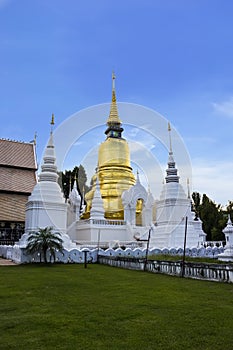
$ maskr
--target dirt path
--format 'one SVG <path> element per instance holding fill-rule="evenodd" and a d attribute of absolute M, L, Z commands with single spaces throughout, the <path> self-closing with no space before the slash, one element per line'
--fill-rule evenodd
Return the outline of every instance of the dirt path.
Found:
<path fill-rule="evenodd" d="M 7 259 L 0 258 L 0 266 L 13 266 L 17 264 L 12 261 Z"/>

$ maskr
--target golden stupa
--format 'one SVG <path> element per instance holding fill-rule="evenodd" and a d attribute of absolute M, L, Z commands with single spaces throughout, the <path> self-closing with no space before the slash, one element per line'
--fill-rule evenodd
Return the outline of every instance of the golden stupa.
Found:
<path fill-rule="evenodd" d="M 129 189 L 133 185 L 135 184 L 135 178 L 132 172 L 132 169 L 130 165 L 130 155 L 128 143 L 122 136 L 123 129 L 118 114 L 116 99 L 115 84 L 115 76 L 113 72 L 112 79 L 112 99 L 110 113 L 107 122 L 107 128 L 105 132 L 106 136 L 106 140 L 100 145 L 98 155 L 98 165 L 95 174 L 92 179 L 92 187 L 90 191 L 85 194 L 86 208 L 82 216 L 82 219 L 86 219 L 90 217 L 90 211 L 95 190 L 97 177 L 99 180 L 101 194 L 103 201 L 105 216 L 106 219 L 111 219 L 124 220 L 124 210 L 121 198 L 122 192 Z"/>

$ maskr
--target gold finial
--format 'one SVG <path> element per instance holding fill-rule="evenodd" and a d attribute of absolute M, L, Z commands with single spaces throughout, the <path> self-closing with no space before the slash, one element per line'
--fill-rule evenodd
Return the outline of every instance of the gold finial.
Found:
<path fill-rule="evenodd" d="M 115 85 L 115 81 L 116 77 L 114 71 L 112 73 L 112 102 L 116 102 Z"/>
<path fill-rule="evenodd" d="M 114 72 L 112 72 L 112 101 L 111 105 L 110 114 L 107 122 L 111 124 L 114 123 L 121 124 L 121 122 L 119 118 L 118 113 L 116 99 L 115 85 L 115 81 L 116 77 Z"/>
<path fill-rule="evenodd" d="M 168 122 L 168 126 L 169 138 L 169 144 L 170 148 L 169 153 L 172 154 L 173 153 L 172 150 L 171 133 L 171 129 L 170 122 Z"/>

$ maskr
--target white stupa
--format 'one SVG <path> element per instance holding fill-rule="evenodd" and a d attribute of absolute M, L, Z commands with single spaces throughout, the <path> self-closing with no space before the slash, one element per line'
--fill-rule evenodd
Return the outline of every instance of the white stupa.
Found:
<path fill-rule="evenodd" d="M 53 139 L 53 133 L 51 129 L 50 137 L 45 151 L 41 168 L 41 173 L 39 174 L 38 181 L 28 199 L 26 206 L 26 210 L 25 233 L 19 242 L 20 246 L 25 246 L 27 241 L 28 234 L 34 231 L 38 231 L 39 228 L 52 227 L 54 232 L 60 232 L 64 242 L 64 246 L 68 249 L 75 246 L 71 241 L 69 237 L 66 233 L 67 225 L 67 204 L 58 182 L 58 178 L 56 162 L 56 158 Z M 54 123 L 54 116 L 52 116 L 51 127 Z"/>
<path fill-rule="evenodd" d="M 101 195 L 99 181 L 98 177 L 97 176 L 96 185 L 96 186 L 93 199 L 92 202 L 92 207 L 90 211 L 90 218 L 93 219 L 100 220 L 104 220 L 104 211 L 103 200 Z"/>
<path fill-rule="evenodd" d="M 201 227 L 202 223 L 199 219 L 195 220 L 195 214 L 192 212 L 190 196 L 187 196 L 182 186 L 179 182 L 179 178 L 176 167 L 173 154 L 171 140 L 171 129 L 169 123 L 168 127 L 170 143 L 170 148 L 168 160 L 168 166 L 166 170 L 167 176 L 165 177 L 165 181 L 159 200 L 155 201 L 156 215 L 155 227 L 154 227 L 150 245 L 152 247 L 165 248 L 179 248 L 184 246 L 185 226 L 186 216 L 187 218 L 187 234 L 186 247 L 192 248 L 193 247 L 197 247 L 200 242 L 204 240 L 206 236 Z"/>
<path fill-rule="evenodd" d="M 77 180 L 75 175 L 73 187 L 69 195 L 69 201 L 68 199 L 69 204 L 68 209 L 67 226 L 68 226 L 72 223 L 80 218 L 81 204 L 81 198 L 78 191 L 77 186 Z M 71 187 L 71 183 L 70 181 L 70 185 Z"/>
<path fill-rule="evenodd" d="M 218 259 L 222 261 L 233 261 L 233 225 L 229 214 L 228 217 L 227 225 L 223 230 L 224 235 L 225 233 L 226 244 L 224 248 L 224 252 L 221 254 L 219 254 Z"/>

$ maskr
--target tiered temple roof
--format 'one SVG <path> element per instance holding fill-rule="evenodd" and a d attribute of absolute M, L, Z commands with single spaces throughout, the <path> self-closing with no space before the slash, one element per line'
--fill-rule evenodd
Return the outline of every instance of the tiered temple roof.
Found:
<path fill-rule="evenodd" d="M 32 190 L 36 183 L 36 175 L 35 173 L 37 169 L 35 153 L 35 147 L 34 143 L 26 143 L 9 140 L 0 139 L 0 221 L 24 222 L 25 218 L 25 205 Z"/>

